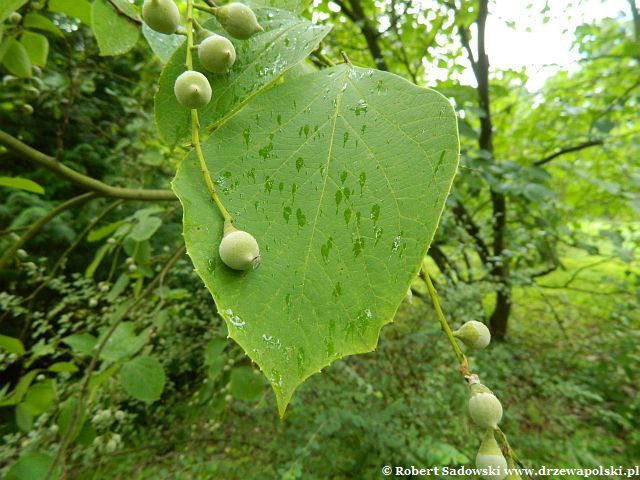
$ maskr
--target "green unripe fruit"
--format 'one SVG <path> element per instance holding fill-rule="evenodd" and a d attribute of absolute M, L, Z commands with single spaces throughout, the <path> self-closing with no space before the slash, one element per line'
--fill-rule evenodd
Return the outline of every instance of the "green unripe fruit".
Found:
<path fill-rule="evenodd" d="M 173 34 L 178 28 L 180 21 L 180 14 L 178 9 L 173 0 L 145 0 L 142 9 L 142 16 L 145 23 L 152 29 L 160 33 L 167 34 Z"/>
<path fill-rule="evenodd" d="M 236 53 L 233 44 L 226 38 L 220 35 L 212 34 L 202 41 L 198 47 L 198 57 L 201 65 L 206 69 L 215 73 L 227 73 L 236 60 Z"/>
<path fill-rule="evenodd" d="M 495 480 L 502 480 L 506 477 L 508 467 L 507 462 L 500 449 L 494 437 L 492 430 L 488 430 L 485 435 L 482 442 L 476 457 L 476 466 L 484 478 Z"/>
<path fill-rule="evenodd" d="M 247 6 L 240 3 L 229 3 L 215 10 L 215 16 L 223 27 L 232 37 L 243 40 L 250 38 L 254 34 L 265 30 L 258 24 L 257 19 L 253 11 Z"/>
<path fill-rule="evenodd" d="M 490 343 L 491 335 L 489 330 L 484 323 L 476 321 L 468 321 L 459 329 L 452 333 L 453 335 L 464 343 L 468 348 L 481 349 L 486 347 Z"/>
<path fill-rule="evenodd" d="M 229 225 L 225 225 L 225 232 L 219 247 L 219 253 L 222 260 L 227 266 L 235 270 L 248 270 L 257 268 L 261 260 L 258 243 L 252 235 L 244 231 L 238 230 Z"/>
<path fill-rule="evenodd" d="M 20 13 L 16 12 L 12 12 L 8 17 L 8 20 L 11 24 L 16 25 L 20 23 L 22 19 L 22 15 Z"/>
<path fill-rule="evenodd" d="M 179 103 L 185 107 L 191 109 L 196 109 L 205 106 L 210 102 L 212 94 L 212 90 L 208 80 L 202 73 L 196 71 L 188 70 L 180 75 L 176 80 L 174 87 L 174 93 Z"/>
<path fill-rule="evenodd" d="M 503 413 L 503 409 L 499 400 L 488 388 L 481 384 L 473 384 L 471 387 L 471 395 L 468 402 L 469 413 L 475 424 L 482 428 L 495 429 L 502 418 Z"/>

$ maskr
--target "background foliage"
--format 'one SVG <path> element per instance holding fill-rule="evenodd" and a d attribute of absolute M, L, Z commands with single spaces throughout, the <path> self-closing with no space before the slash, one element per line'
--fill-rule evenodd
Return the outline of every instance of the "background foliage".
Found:
<path fill-rule="evenodd" d="M 324 56 L 338 62 L 344 49 L 354 64 L 394 72 L 419 85 L 435 87 L 455 103 L 462 145 L 461 166 L 428 258 L 448 315 L 455 326 L 469 319 L 487 320 L 499 342 L 469 358 L 473 368 L 501 398 L 507 412 L 503 427 L 526 466 L 633 465 L 640 456 L 638 374 L 640 332 L 638 249 L 639 172 L 640 22 L 634 1 L 624 15 L 581 26 L 574 32 L 581 62 L 575 72 L 557 71 L 537 92 L 526 89 L 527 72 L 489 68 L 477 43 L 485 32 L 477 28 L 485 1 L 424 2 L 347 0 L 330 2 L 252 3 L 299 9 L 314 23 L 335 25 L 319 51 L 288 72 L 270 71 L 269 81 L 285 82 L 323 66 Z M 232 343 L 210 297 L 181 251 L 181 211 L 176 202 L 97 198 L 83 200 L 49 222 L 4 265 L 0 273 L 0 434 L 0 474 L 32 479 L 47 468 L 69 424 L 82 378 L 94 349 L 115 318 L 128 314 L 102 351 L 87 390 L 89 405 L 82 409 L 65 468 L 70 478 L 377 478 L 383 465 L 471 465 L 481 433 L 471 426 L 465 411 L 466 391 L 419 281 L 414 284 L 414 303 L 402 305 L 392 324 L 384 328 L 376 352 L 343 359 L 301 385 L 283 421 L 277 419 L 274 395 L 240 348 Z M 185 150 L 162 142 L 153 121 L 153 98 L 163 65 L 170 57 L 176 39 L 162 39 L 132 23 L 117 45 L 105 45 L 91 17 L 108 2 L 10 1 L 0 7 L 0 21 L 18 8 L 23 18 L 15 28 L 3 22 L 3 40 L 20 31 L 1 58 L 0 129 L 66 166 L 111 186 L 166 189 Z M 0 151 L 0 177 L 29 179 L 44 189 L 0 187 L 0 248 L 3 253 L 38 219 L 85 189 L 27 161 L 25 153 L 9 148 Z M 447 71 L 446 80 L 432 82 L 429 72 L 436 66 Z M 126 55 L 100 55 L 128 40 Z M 531 15 L 545 23 L 546 9 L 531 8 Z M 475 82 L 460 81 L 471 68 Z M 500 16 L 490 1 L 487 13 Z"/>

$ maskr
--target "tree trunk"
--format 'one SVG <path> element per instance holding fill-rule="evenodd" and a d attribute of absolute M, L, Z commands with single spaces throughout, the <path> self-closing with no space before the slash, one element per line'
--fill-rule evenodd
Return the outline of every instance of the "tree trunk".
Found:
<path fill-rule="evenodd" d="M 509 266 L 507 260 L 500 258 L 505 248 L 505 238 L 507 207 L 506 197 L 501 193 L 491 189 L 491 196 L 493 219 L 492 231 L 493 235 L 493 254 L 489 267 L 492 278 L 497 283 L 496 302 L 495 308 L 489 319 L 489 326 L 493 337 L 497 340 L 505 339 L 511 307 L 511 287 L 509 279 Z M 479 139 L 479 147 L 493 154 L 493 136 L 489 90 L 489 63 L 485 48 L 485 27 L 488 14 L 488 0 L 480 0 L 476 22 L 478 27 L 478 59 L 474 66 L 474 70 L 478 84 L 479 104 L 485 114 L 480 120 L 481 128 Z"/>

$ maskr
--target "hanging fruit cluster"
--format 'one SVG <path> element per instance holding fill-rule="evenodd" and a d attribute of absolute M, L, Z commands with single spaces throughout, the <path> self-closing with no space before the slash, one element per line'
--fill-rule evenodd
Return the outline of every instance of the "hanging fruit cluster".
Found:
<path fill-rule="evenodd" d="M 476 458 L 476 467 L 486 473 L 484 478 L 499 480 L 504 479 L 507 475 L 508 464 L 494 437 L 494 431 L 498 429 L 498 423 L 502 420 L 503 409 L 499 400 L 490 389 L 481 383 L 476 375 L 472 375 L 469 380 L 470 386 L 470 394 L 468 402 L 468 411 L 473 422 L 479 427 L 486 430 Z M 469 349 L 483 349 L 489 345 L 491 338 L 490 331 L 484 323 L 473 320 L 465 323 L 457 330 L 452 332 L 454 337 L 459 340 Z"/>
<path fill-rule="evenodd" d="M 260 263 L 259 247 L 255 238 L 247 232 L 234 228 L 230 219 L 225 219 L 223 238 L 219 246 L 219 254 L 222 261 L 230 268 L 236 270 L 246 270 L 255 269 Z M 198 58 L 201 66 L 209 72 L 220 74 L 227 74 L 236 60 L 236 51 L 230 40 L 223 36 L 204 29 L 195 21 L 189 23 L 189 28 L 194 27 L 196 36 Z M 254 34 L 263 31 L 253 11 L 245 5 L 238 3 L 231 3 L 220 7 L 213 7 L 206 10 L 215 16 L 223 28 L 231 37 L 242 40 L 247 40 Z M 191 110 L 196 110 L 209 104 L 213 94 L 211 86 L 206 76 L 196 70 L 188 69 L 177 77 L 174 86 L 175 97 L 181 105 Z M 173 0 L 145 0 L 142 10 L 143 19 L 150 28 L 164 34 L 172 34 L 178 31 L 180 23 L 180 13 Z"/>

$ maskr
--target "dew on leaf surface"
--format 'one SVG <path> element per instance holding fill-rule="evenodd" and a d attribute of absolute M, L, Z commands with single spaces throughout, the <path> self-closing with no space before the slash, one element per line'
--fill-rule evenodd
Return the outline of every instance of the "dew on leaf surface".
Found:
<path fill-rule="evenodd" d="M 246 326 L 246 322 L 243 320 L 237 315 L 236 316 L 232 310 L 233 309 L 226 309 L 225 312 L 230 323 L 235 327 L 241 330 Z"/>
<path fill-rule="evenodd" d="M 397 253 L 399 250 L 401 243 L 402 238 L 401 235 L 399 235 L 395 237 L 392 244 L 392 253 Z"/>

